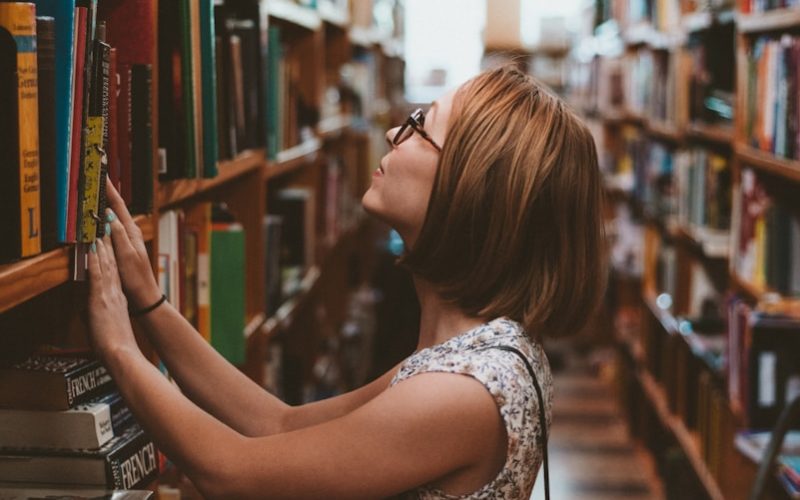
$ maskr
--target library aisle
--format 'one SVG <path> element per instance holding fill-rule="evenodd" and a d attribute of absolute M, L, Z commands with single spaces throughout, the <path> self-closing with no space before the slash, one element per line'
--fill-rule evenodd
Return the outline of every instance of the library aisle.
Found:
<path fill-rule="evenodd" d="M 607 351 L 599 350 L 583 355 L 576 349 L 570 349 L 563 367 L 558 368 L 554 358 L 555 398 L 553 412 L 553 425 L 549 442 L 551 497 L 575 500 L 660 500 L 665 497 L 650 454 L 634 441 L 629 433 L 627 425 L 613 392 L 613 360 Z M 544 498 L 543 480 L 540 474 L 531 499 Z"/>

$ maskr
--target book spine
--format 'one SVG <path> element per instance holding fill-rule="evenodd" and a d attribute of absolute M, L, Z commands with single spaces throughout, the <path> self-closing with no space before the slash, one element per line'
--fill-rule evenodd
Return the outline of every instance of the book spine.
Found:
<path fill-rule="evenodd" d="M 218 129 L 217 88 L 216 67 L 217 69 L 214 21 L 214 2 L 210 0 L 200 0 L 200 19 L 202 59 L 202 88 L 203 142 L 203 177 L 212 178 L 217 175 L 217 163 L 219 156 L 217 141 Z"/>
<path fill-rule="evenodd" d="M 119 191 L 120 173 L 119 142 L 119 126 L 118 107 L 120 82 L 120 78 L 118 74 L 117 55 L 116 49 L 112 47 L 109 54 L 109 79 L 108 126 L 108 176 L 113 186 Z"/>
<path fill-rule="evenodd" d="M 132 104 L 131 112 L 132 130 L 132 153 L 131 157 L 132 177 L 132 195 L 133 199 L 131 208 L 134 213 L 148 213 L 152 210 L 153 202 L 153 179 L 152 108 L 151 104 L 152 80 L 152 70 L 150 65 L 135 64 L 132 68 L 131 86 Z"/>
<path fill-rule="evenodd" d="M 42 250 L 46 251 L 55 248 L 59 240 L 58 225 L 59 212 L 58 207 L 58 183 L 56 137 L 56 71 L 55 56 L 56 50 L 55 41 L 56 33 L 54 17 L 37 17 L 37 58 L 38 80 L 38 106 L 40 173 L 41 225 Z"/>
<path fill-rule="evenodd" d="M 74 56 L 75 36 L 75 0 L 36 0 L 37 15 L 52 16 L 55 20 L 55 59 L 59 62 L 55 67 L 55 117 L 54 128 L 56 132 L 55 144 L 56 192 L 56 205 L 58 210 L 57 227 L 57 238 L 59 242 L 67 242 L 67 221 L 71 148 L 71 135 L 74 85 L 73 77 L 75 60 Z"/>
<path fill-rule="evenodd" d="M 86 148 L 84 154 L 84 163 L 82 179 L 81 194 L 80 224 L 78 237 L 78 241 L 85 243 L 92 243 L 97 236 L 98 224 L 98 204 L 100 177 L 102 157 L 102 139 L 103 121 L 102 117 L 90 116 L 87 119 Z"/>
<path fill-rule="evenodd" d="M 77 369 L 64 375 L 68 405 L 72 406 L 88 402 L 92 399 L 106 392 L 114 385 L 110 375 L 104 366 L 97 362 L 92 362 L 81 366 Z"/>
<path fill-rule="evenodd" d="M 185 150 L 185 161 L 183 168 L 182 176 L 190 179 L 196 177 L 197 156 L 196 141 L 196 128 L 193 77 L 193 58 L 192 39 L 191 4 L 190 0 L 179 0 L 179 17 L 181 34 L 180 47 L 182 56 L 181 61 L 182 107 L 184 115 L 185 139 L 183 146 Z"/>
<path fill-rule="evenodd" d="M 99 73 L 97 80 L 99 87 L 96 93 L 100 96 L 99 113 L 103 120 L 102 135 L 102 151 L 100 167 L 97 214 L 100 218 L 100 222 L 97 227 L 97 237 L 105 237 L 105 212 L 107 207 L 106 192 L 106 182 L 109 175 L 110 147 L 110 110 L 111 47 L 106 43 L 99 41 L 97 45 L 98 69 Z M 101 23 L 103 34 L 105 31 L 105 24 Z"/>
<path fill-rule="evenodd" d="M 119 178 L 119 191 L 128 208 L 132 205 L 132 178 L 131 155 L 132 120 L 131 113 L 132 106 L 131 83 L 132 72 L 130 66 L 126 64 L 121 64 L 118 70 L 119 77 L 118 116 L 118 144 L 120 169 Z"/>
<path fill-rule="evenodd" d="M 40 202 L 39 155 L 36 34 L 35 5 L 27 3 L 0 4 L 0 26 L 12 36 L 16 46 L 17 105 L 18 159 L 19 173 L 18 177 L 19 203 L 18 213 L 19 221 L 19 246 L 17 250 L 19 257 L 26 257 L 38 254 L 41 250 L 40 221 Z"/>
<path fill-rule="evenodd" d="M 76 7 L 75 24 L 75 43 L 74 50 L 75 70 L 73 76 L 73 86 L 72 119 L 70 145 L 71 154 L 70 159 L 69 187 L 66 238 L 66 242 L 76 242 L 76 233 L 78 206 L 78 187 L 80 172 L 80 162 L 81 152 L 80 148 L 83 125 L 83 119 L 82 110 L 84 106 L 83 93 L 84 84 L 83 79 L 85 62 L 85 49 L 87 32 L 86 28 L 87 10 L 83 7 Z"/>
<path fill-rule="evenodd" d="M 110 453 L 106 459 L 106 465 L 108 485 L 116 489 L 128 489 L 143 488 L 149 485 L 156 477 L 158 473 L 158 452 L 154 444 L 141 430 L 135 437 Z"/>

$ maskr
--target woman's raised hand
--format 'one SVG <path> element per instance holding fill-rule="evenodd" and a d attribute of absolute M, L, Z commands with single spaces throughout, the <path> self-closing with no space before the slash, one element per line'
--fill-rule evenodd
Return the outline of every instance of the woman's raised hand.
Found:
<path fill-rule="evenodd" d="M 147 307 L 153 304 L 161 297 L 162 293 L 153 273 L 141 231 L 132 218 L 123 200 L 109 179 L 106 190 L 109 209 L 106 215 L 111 227 L 111 238 L 122 287 L 126 295 L 132 309 L 137 310 Z"/>

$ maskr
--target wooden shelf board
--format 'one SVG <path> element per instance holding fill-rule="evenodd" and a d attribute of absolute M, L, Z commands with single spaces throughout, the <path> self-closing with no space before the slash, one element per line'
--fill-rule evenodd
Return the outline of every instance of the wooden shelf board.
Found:
<path fill-rule="evenodd" d="M 670 430 L 684 451 L 697 475 L 709 496 L 715 500 L 724 498 L 720 488 L 700 454 L 697 437 L 688 430 L 681 419 L 670 412 L 668 403 L 662 389 L 649 373 L 644 370 L 637 373 L 643 389 L 664 426 Z"/>
<path fill-rule="evenodd" d="M 726 238 L 726 243 L 722 250 L 714 246 L 714 242 L 711 236 L 703 237 L 702 229 L 694 230 L 693 228 L 680 225 L 671 230 L 672 235 L 685 242 L 695 247 L 700 249 L 705 257 L 712 259 L 720 259 L 729 260 L 729 243 L 727 240 L 730 237 L 728 232 L 724 233 L 720 232 L 720 236 Z"/>
<path fill-rule="evenodd" d="M 316 10 L 301 6 L 285 0 L 273 0 L 266 3 L 269 16 L 307 30 L 311 31 L 315 31 L 320 28 L 322 24 L 322 20 L 319 14 Z"/>
<path fill-rule="evenodd" d="M 356 26 L 349 29 L 349 38 L 352 44 L 364 48 L 369 49 L 379 42 L 378 37 L 372 29 Z"/>
<path fill-rule="evenodd" d="M 334 8 L 330 3 L 322 2 L 318 6 L 318 12 L 320 19 L 325 23 L 339 28 L 346 29 L 350 22 L 349 14 L 346 10 Z"/>
<path fill-rule="evenodd" d="M 699 123 L 692 123 L 689 127 L 689 134 L 696 138 L 712 142 L 729 146 L 732 145 L 733 139 L 733 128 L 724 126 Z"/>
<path fill-rule="evenodd" d="M 327 140 L 331 138 L 339 136 L 345 129 L 349 127 L 352 121 L 352 117 L 348 115 L 340 115 L 336 116 L 333 116 L 320 121 L 318 125 L 318 134 L 322 140 Z"/>
<path fill-rule="evenodd" d="M 675 143 L 681 142 L 684 138 L 684 134 L 674 124 L 653 120 L 649 120 L 647 123 L 647 130 L 648 134 L 657 138 Z"/>
<path fill-rule="evenodd" d="M 748 145 L 740 144 L 736 144 L 736 154 L 743 163 L 756 168 L 791 180 L 796 182 L 800 182 L 800 161 L 780 158 L 770 153 L 761 151 Z"/>
<path fill-rule="evenodd" d="M 711 26 L 713 19 L 711 12 L 704 11 L 702 12 L 696 12 L 684 15 L 681 20 L 681 25 L 686 33 L 691 33 L 707 29 Z"/>
<path fill-rule="evenodd" d="M 653 292 L 643 292 L 642 297 L 644 302 L 650 311 L 659 321 L 665 331 L 669 334 L 679 334 L 678 323 L 672 314 L 658 306 L 657 302 L 657 298 Z"/>
<path fill-rule="evenodd" d="M 731 270 L 730 275 L 731 286 L 756 303 L 760 303 L 761 308 L 768 311 L 800 318 L 800 298 L 792 297 L 781 297 L 779 293 L 771 289 L 754 284 L 740 276 L 736 271 Z M 769 294 L 773 298 L 765 299 Z M 779 297 L 776 301 L 774 297 Z"/>
<path fill-rule="evenodd" d="M 193 197 L 199 195 L 261 167 L 265 163 L 264 150 L 248 150 L 242 153 L 232 160 L 223 161 L 218 164 L 218 174 L 215 178 L 203 179 L 180 179 L 160 183 L 156 193 L 157 204 L 160 209 L 176 205 Z"/>
<path fill-rule="evenodd" d="M 746 14 L 738 14 L 736 18 L 737 28 L 740 33 L 754 33 L 793 28 L 800 27 L 800 9 L 796 8 L 782 8 L 760 13 Z"/>
<path fill-rule="evenodd" d="M 53 288 L 67 282 L 70 276 L 71 255 L 73 251 L 73 245 L 66 245 L 42 254 L 10 264 L 0 265 L 0 314 Z M 151 216 L 137 216 L 133 218 L 141 230 L 145 241 L 153 240 L 154 230 Z"/>
<path fill-rule="evenodd" d="M 634 47 L 643 45 L 656 50 L 668 50 L 678 46 L 683 42 L 682 37 L 682 33 L 667 33 L 661 32 L 656 29 L 648 22 L 644 22 L 628 28 L 625 32 L 623 36 L 625 43 L 629 46 Z"/>
<path fill-rule="evenodd" d="M 321 140 L 314 138 L 294 147 L 280 152 L 276 161 L 269 161 L 264 172 L 264 179 L 267 180 L 275 177 L 280 176 L 314 162 L 317 158 L 321 145 Z"/>
<path fill-rule="evenodd" d="M 248 339 L 261 329 L 266 320 L 266 317 L 264 313 L 259 313 L 252 318 L 248 321 L 245 327 L 244 334 L 245 339 Z"/>

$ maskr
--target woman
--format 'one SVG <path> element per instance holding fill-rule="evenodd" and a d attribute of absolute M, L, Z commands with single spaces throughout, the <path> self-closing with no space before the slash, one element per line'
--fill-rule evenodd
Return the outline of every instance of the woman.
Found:
<path fill-rule="evenodd" d="M 109 186 L 111 237 L 98 242 L 90 258 L 90 323 L 95 349 L 110 370 L 129 406 L 157 443 L 207 497 L 378 498 L 404 493 L 417 498 L 528 498 L 543 457 L 539 437 L 551 412 L 552 379 L 539 339 L 541 335 L 558 336 L 579 330 L 595 306 L 604 285 L 601 183 L 591 134 L 563 104 L 518 70 L 506 67 L 485 72 L 433 103 L 426 115 L 416 111 L 403 126 L 386 132 L 392 150 L 384 156 L 362 201 L 366 211 L 394 226 L 410 249 L 400 262 L 413 273 L 421 308 L 418 349 L 412 356 L 370 384 L 335 398 L 292 408 L 268 394 L 221 358 L 168 303 L 162 303 L 140 233 L 116 192 Z M 137 349 L 128 315 L 128 306 L 142 313 L 136 317 L 184 393 L 169 384 Z M 518 349 L 531 365 L 542 388 L 546 408 L 540 407 L 525 361 L 507 347 Z"/>

